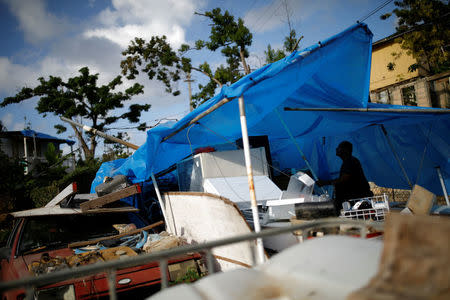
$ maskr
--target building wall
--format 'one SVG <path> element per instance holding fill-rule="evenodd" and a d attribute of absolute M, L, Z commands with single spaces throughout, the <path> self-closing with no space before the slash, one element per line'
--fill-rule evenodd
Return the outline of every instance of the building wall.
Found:
<path fill-rule="evenodd" d="M 0 147 L 1 151 L 7 155 L 7 156 L 11 157 L 13 156 L 13 152 L 11 140 L 10 140 L 6 138 L 0 138 Z"/>
<path fill-rule="evenodd" d="M 400 44 L 392 41 L 379 46 L 374 46 L 372 53 L 371 73 L 370 86 L 370 90 L 374 90 L 400 82 L 414 78 L 420 75 L 418 70 L 412 72 L 408 72 L 408 67 L 412 64 L 416 63 L 416 60 L 411 56 L 407 54 L 405 50 L 401 49 Z M 393 70 L 388 70 L 387 66 L 389 63 L 394 63 L 395 65 Z"/>
<path fill-rule="evenodd" d="M 417 62 L 412 56 L 407 54 L 395 40 L 390 40 L 383 43 L 374 45 L 372 51 L 372 60 L 370 86 L 370 98 L 372 102 L 400 105 L 407 105 L 429 107 L 450 108 L 450 72 L 427 77 L 422 71 L 417 70 L 413 72 L 408 71 L 409 66 Z M 387 67 L 389 63 L 395 63 L 394 69 L 390 70 Z"/>

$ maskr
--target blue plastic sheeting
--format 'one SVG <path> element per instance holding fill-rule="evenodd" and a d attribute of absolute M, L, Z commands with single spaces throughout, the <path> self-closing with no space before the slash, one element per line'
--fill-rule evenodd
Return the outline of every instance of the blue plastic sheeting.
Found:
<path fill-rule="evenodd" d="M 28 137 L 35 137 L 39 139 L 46 139 L 56 141 L 60 143 L 66 143 L 70 145 L 76 144 L 74 143 L 76 142 L 71 140 L 65 139 L 61 139 L 42 133 L 37 132 L 33 130 L 22 130 L 21 132 L 23 136 Z"/>
<path fill-rule="evenodd" d="M 244 96 L 249 136 L 268 135 L 273 163 L 278 170 L 306 167 L 290 136 L 294 136 L 316 173 L 323 179 L 337 176 L 341 162 L 335 155 L 336 145 L 343 140 L 348 140 L 354 144 L 354 155 L 361 160 L 368 179 L 382 186 L 397 188 L 408 188 L 408 182 L 400 171 L 404 168 L 411 183 L 417 183 L 437 194 L 442 194 L 435 168 L 439 165 L 446 182 L 450 183 L 450 151 L 448 135 L 450 124 L 450 115 L 420 113 L 424 110 L 409 107 L 368 103 L 372 34 L 365 24 L 357 24 L 326 40 L 259 69 L 228 87 L 223 87 L 220 93 L 190 113 L 177 123 L 166 123 L 147 131 L 147 141 L 130 158 L 102 165 L 92 186 L 92 191 L 103 177 L 124 174 L 133 182 L 142 182 L 150 179 L 150 175 L 164 170 L 192 153 L 195 148 L 232 142 L 242 137 L 237 96 Z M 412 111 L 407 113 L 361 112 L 285 111 L 284 107 L 303 108 L 403 108 Z M 232 100 L 162 143 L 165 137 L 181 128 L 224 98 Z M 392 150 L 380 125 L 383 125 L 393 146 Z M 394 152 L 399 156 L 402 168 L 396 159 Z M 287 125 L 288 132 L 280 119 Z"/>

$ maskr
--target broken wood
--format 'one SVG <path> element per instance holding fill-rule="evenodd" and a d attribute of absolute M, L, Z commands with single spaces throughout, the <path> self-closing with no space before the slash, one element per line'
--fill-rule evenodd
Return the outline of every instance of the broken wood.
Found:
<path fill-rule="evenodd" d="M 144 227 L 120 234 L 96 239 L 87 241 L 75 242 L 68 245 L 69 248 L 75 248 L 95 244 L 102 241 L 120 238 L 125 236 L 132 235 L 139 233 L 146 230 L 152 229 L 165 223 L 163 221 L 159 221 L 157 222 L 152 224 Z"/>
<path fill-rule="evenodd" d="M 138 185 L 135 185 L 128 187 L 118 191 L 105 195 L 93 200 L 85 202 L 80 204 L 80 208 L 82 212 L 86 212 L 92 209 L 102 207 L 102 206 L 119 200 L 127 197 L 141 192 L 140 186 Z"/>
<path fill-rule="evenodd" d="M 136 208 L 131 206 L 126 206 L 124 207 L 119 207 L 103 208 L 99 208 L 91 209 L 82 213 L 93 213 L 98 214 L 103 213 L 107 213 L 126 212 L 137 212 L 140 210 Z"/>
<path fill-rule="evenodd" d="M 244 263 L 240 261 L 225 257 L 217 255 L 213 255 L 214 257 L 214 258 L 226 261 L 232 263 L 242 266 L 246 268 L 252 268 L 252 266 L 248 264 Z"/>
<path fill-rule="evenodd" d="M 77 192 L 77 184 L 74 182 L 69 185 L 62 191 L 49 202 L 44 206 L 47 207 L 51 207 L 55 206 L 61 202 L 68 197 L 72 195 Z"/>

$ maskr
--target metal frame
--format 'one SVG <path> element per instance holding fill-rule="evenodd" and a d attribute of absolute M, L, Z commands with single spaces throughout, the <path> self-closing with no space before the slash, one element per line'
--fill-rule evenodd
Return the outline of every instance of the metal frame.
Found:
<path fill-rule="evenodd" d="M 161 285 L 162 289 L 168 287 L 167 268 L 167 263 L 169 258 L 178 256 L 189 253 L 202 251 L 206 252 L 207 267 L 209 274 L 214 274 L 214 261 L 212 253 L 212 248 L 246 241 L 255 240 L 280 234 L 302 230 L 305 238 L 313 228 L 320 227 L 333 227 L 341 225 L 349 225 L 360 228 L 361 238 L 365 238 L 367 233 L 367 227 L 371 227 L 377 230 L 383 231 L 384 224 L 380 222 L 356 220 L 340 218 L 329 218 L 325 219 L 320 219 L 306 223 L 279 228 L 263 230 L 258 233 L 253 232 L 248 234 L 233 237 L 201 244 L 183 246 L 155 253 L 145 254 L 140 255 L 121 260 L 103 262 L 59 271 L 35 277 L 24 278 L 12 281 L 0 282 L 0 292 L 21 288 L 26 288 L 26 299 L 34 299 L 35 289 L 39 287 L 78 277 L 82 277 L 99 273 L 106 272 L 108 279 L 108 283 L 110 294 L 110 299 L 116 299 L 115 278 L 115 270 L 136 266 L 154 261 L 158 261 L 160 266 L 161 278 Z M 254 252 L 256 251 L 256 247 L 252 247 Z M 254 258 L 258 255 L 255 252 Z M 253 266 L 257 263 L 254 261 Z"/>

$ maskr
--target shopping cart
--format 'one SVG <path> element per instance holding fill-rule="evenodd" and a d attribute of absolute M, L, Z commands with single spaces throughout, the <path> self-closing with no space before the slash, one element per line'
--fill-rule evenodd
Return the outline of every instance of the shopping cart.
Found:
<path fill-rule="evenodd" d="M 389 211 L 389 207 L 388 196 L 385 194 L 382 195 L 356 199 L 347 200 L 348 204 L 347 205 L 344 201 L 343 206 L 344 208 L 341 210 L 340 217 L 346 218 L 366 220 L 384 221 L 386 215 Z"/>

